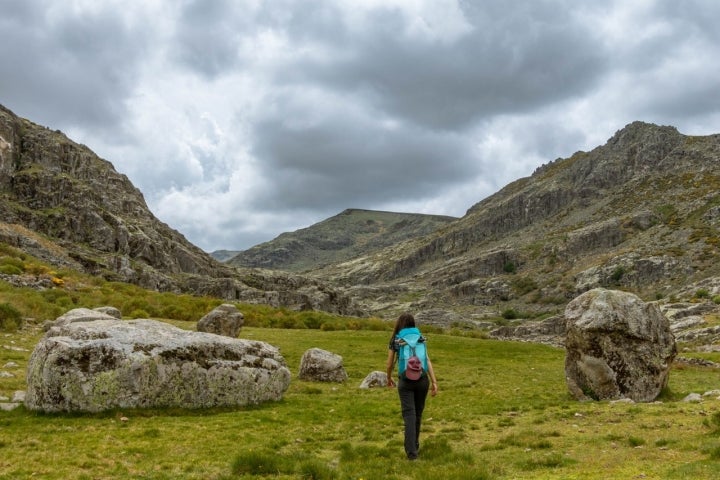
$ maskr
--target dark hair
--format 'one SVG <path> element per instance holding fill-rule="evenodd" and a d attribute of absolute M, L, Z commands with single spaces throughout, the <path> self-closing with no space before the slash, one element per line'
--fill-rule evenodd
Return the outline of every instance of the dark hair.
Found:
<path fill-rule="evenodd" d="M 401 329 L 411 327 L 416 327 L 414 316 L 408 313 L 402 313 L 396 321 L 393 332 L 392 336 L 393 340 Z"/>

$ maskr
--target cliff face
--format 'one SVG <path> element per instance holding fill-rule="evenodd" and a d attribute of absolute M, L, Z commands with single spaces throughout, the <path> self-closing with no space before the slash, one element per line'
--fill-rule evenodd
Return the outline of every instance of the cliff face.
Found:
<path fill-rule="evenodd" d="M 470 208 L 465 216 L 429 235 L 341 264 L 318 270 L 316 275 L 342 283 L 375 309 L 394 309 L 388 302 L 376 302 L 378 290 L 390 291 L 402 286 L 406 297 L 416 299 L 396 307 L 414 310 L 442 306 L 468 311 L 499 310 L 513 306 L 526 310 L 555 310 L 578 294 L 595 286 L 631 289 L 647 297 L 662 296 L 683 285 L 717 275 L 720 214 L 720 135 L 693 137 L 680 134 L 675 128 L 636 122 L 619 131 L 603 146 L 543 165 L 531 176 L 516 181 Z"/>

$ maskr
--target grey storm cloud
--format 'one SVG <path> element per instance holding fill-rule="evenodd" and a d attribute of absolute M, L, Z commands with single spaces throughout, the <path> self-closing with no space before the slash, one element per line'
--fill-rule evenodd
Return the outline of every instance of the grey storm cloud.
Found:
<path fill-rule="evenodd" d="M 294 113 L 293 109 L 283 109 L 283 115 L 272 117 L 256 123 L 252 136 L 255 140 L 253 153 L 263 160 L 261 169 L 283 187 L 257 199 L 260 204 L 286 209 L 296 205 L 318 208 L 328 205 L 361 206 L 368 203 L 368 197 L 379 203 L 398 197 L 417 199 L 427 196 L 428 191 L 437 192 L 473 173 L 471 149 L 469 142 L 452 133 L 433 131 L 406 125 L 384 125 L 371 116 L 361 117 L 338 110 L 315 125 L 294 125 L 286 118 Z"/>
<path fill-rule="evenodd" d="M 172 51 L 178 61 L 186 67 L 210 78 L 215 77 L 239 66 L 241 62 L 238 50 L 244 36 L 248 35 L 254 24 L 242 8 L 234 8 L 235 2 L 228 0 L 207 1 L 195 0 L 180 6 L 181 10 L 173 38 Z"/>
<path fill-rule="evenodd" d="M 130 28 L 113 11 L 101 10 L 72 16 L 70 8 L 64 8 L 59 2 L 45 1 L 27 2 L 10 0 L 3 2 L 0 23 L 3 40 L 0 44 L 0 57 L 6 65 L 2 70 L 2 95 L 12 100 L 13 105 L 34 118 L 42 119 L 54 126 L 77 126 L 91 130 L 116 126 L 127 113 L 122 101 L 130 92 L 138 60 L 143 53 L 144 28 Z"/>
<path fill-rule="evenodd" d="M 602 42 L 581 25 L 568 23 L 564 15 L 551 16 L 541 28 L 533 27 L 529 16 L 512 14 L 500 21 L 471 18 L 468 32 L 451 43 L 442 39 L 420 39 L 397 34 L 403 29 L 403 19 L 399 12 L 392 11 L 373 14 L 367 30 L 345 39 L 347 50 L 337 51 L 338 59 L 306 64 L 298 62 L 292 70 L 310 82 L 319 82 L 327 88 L 361 93 L 377 107 L 406 120 L 433 128 L 448 129 L 463 128 L 490 115 L 516 112 L 549 104 L 592 88 L 601 79 L 606 61 Z"/>
<path fill-rule="evenodd" d="M 567 0 L 417 0 L 271 0 L 105 0 L 101 2 L 53 0 L 0 0 L 0 103 L 24 117 L 62 131 L 96 151 L 140 187 L 154 213 L 204 249 L 245 248 L 286 231 L 299 229 L 350 207 L 458 215 L 509 182 L 529 174 L 541 164 L 602 143 L 627 124 L 636 120 L 676 126 L 685 134 L 720 133 L 720 58 L 719 2 L 707 0 L 611 0 L 603 2 Z"/>

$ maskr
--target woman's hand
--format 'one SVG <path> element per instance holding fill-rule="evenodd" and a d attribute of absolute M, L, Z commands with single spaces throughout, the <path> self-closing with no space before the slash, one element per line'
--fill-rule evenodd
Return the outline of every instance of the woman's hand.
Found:
<path fill-rule="evenodd" d="M 392 377 L 392 376 L 387 375 L 387 387 L 390 388 L 395 387 L 395 383 Z"/>
<path fill-rule="evenodd" d="M 438 391 L 438 386 L 437 382 L 432 382 L 431 387 L 431 396 L 435 397 Z"/>

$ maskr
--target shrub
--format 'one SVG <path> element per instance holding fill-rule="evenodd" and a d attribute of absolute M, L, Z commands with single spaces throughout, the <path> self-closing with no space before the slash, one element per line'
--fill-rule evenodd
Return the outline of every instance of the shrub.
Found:
<path fill-rule="evenodd" d="M 538 288 L 535 280 L 529 277 L 521 277 L 514 280 L 512 284 L 516 291 L 520 295 L 524 295 Z"/>
<path fill-rule="evenodd" d="M 135 309 L 130 313 L 129 318 L 134 319 L 148 319 L 151 317 L 150 316 L 145 310 L 141 309 Z"/>
<path fill-rule="evenodd" d="M 19 275 L 23 273 L 23 271 L 17 267 L 13 265 L 0 265 L 0 272 L 1 274 L 10 275 Z"/>
<path fill-rule="evenodd" d="M 502 312 L 502 317 L 505 319 L 510 320 L 519 318 L 519 313 L 515 310 L 511 308 L 507 309 Z"/>
<path fill-rule="evenodd" d="M 623 276 L 625 275 L 626 271 L 624 267 L 622 266 L 617 266 L 611 275 L 611 279 L 615 284 L 619 283 Z"/>
<path fill-rule="evenodd" d="M 8 303 L 0 304 L 0 331 L 14 332 L 22 326 L 23 320 L 21 313 L 14 307 Z"/>
<path fill-rule="evenodd" d="M 15 267 L 22 272 L 26 271 L 25 270 L 25 265 L 22 260 L 18 258 L 8 257 L 0 258 L 0 266 L 11 266 Z"/>
<path fill-rule="evenodd" d="M 512 262 L 506 262 L 504 265 L 503 269 L 505 273 L 510 273 L 512 274 L 516 273 L 517 269 L 516 265 Z"/>
<path fill-rule="evenodd" d="M 694 296 L 699 299 L 702 298 L 709 298 L 710 294 L 708 290 L 706 289 L 699 289 L 695 292 Z"/>
<path fill-rule="evenodd" d="M 5 243 L 0 242 L 0 254 L 12 257 L 20 257 L 20 258 L 24 257 L 24 253 L 17 249 Z"/>

